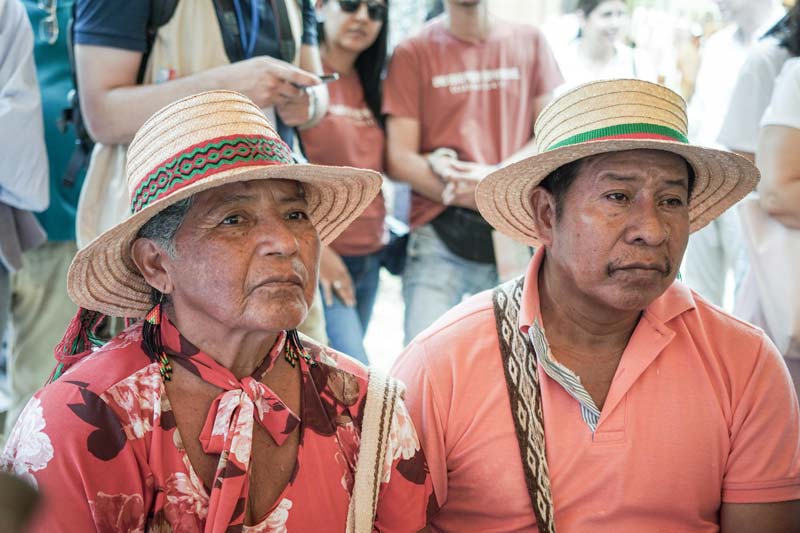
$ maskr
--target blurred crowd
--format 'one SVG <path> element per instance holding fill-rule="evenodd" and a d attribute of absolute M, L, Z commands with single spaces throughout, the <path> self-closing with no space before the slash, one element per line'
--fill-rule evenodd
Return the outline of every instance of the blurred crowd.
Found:
<path fill-rule="evenodd" d="M 406 344 L 462 299 L 522 273 L 533 251 L 496 233 L 476 211 L 474 187 L 488 173 L 533 154 L 534 122 L 551 99 L 591 80 L 633 77 L 663 84 L 681 93 L 688 102 L 690 141 L 734 151 L 755 161 L 763 176 L 757 193 L 691 237 L 682 268 L 683 281 L 707 300 L 766 330 L 785 357 L 797 387 L 800 377 L 800 258 L 800 8 L 778 0 L 715 0 L 702 9 L 692 2 L 673 7 L 616 0 L 564 0 L 552 13 L 536 13 L 538 25 L 498 25 L 464 15 L 464 5 L 484 0 L 222 0 L 218 1 L 0 0 L 0 129 L 3 170 L 0 176 L 0 335 L 5 331 L 5 427 L 7 432 L 30 397 L 45 381 L 54 367 L 53 351 L 76 311 L 67 291 L 67 270 L 78 249 L 124 218 L 130 209 L 125 173 L 127 146 L 149 115 L 176 99 L 206 90 L 227 89 L 247 94 L 267 115 L 298 161 L 372 169 L 385 175 L 384 191 L 345 232 L 321 252 L 318 298 L 301 331 L 368 364 L 372 356 L 363 344 L 367 330 L 402 331 Z M 390 275 L 402 280 L 402 307 L 394 323 L 370 323 L 375 303 L 383 295 L 381 280 Z M 125 316 L 104 325 L 105 337 L 121 330 Z M 502 14 L 501 0 L 489 4 Z"/>

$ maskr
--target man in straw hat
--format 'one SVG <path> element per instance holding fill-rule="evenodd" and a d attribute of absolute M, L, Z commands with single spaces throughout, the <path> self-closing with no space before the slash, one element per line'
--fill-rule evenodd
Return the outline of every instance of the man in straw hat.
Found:
<path fill-rule="evenodd" d="M 540 154 L 489 175 L 477 188 L 477 203 L 483 216 L 497 229 L 537 249 L 525 276 L 461 304 L 416 338 L 397 362 L 394 374 L 408 383 L 408 407 L 419 431 L 441 509 L 430 524 L 443 531 L 651 531 L 800 532 L 800 412 L 785 365 L 763 332 L 735 319 L 704 301 L 675 279 L 689 236 L 753 190 L 759 173 L 748 161 L 734 154 L 688 145 L 685 102 L 671 90 L 644 81 L 619 80 L 590 83 L 563 94 L 543 111 L 534 129 Z"/>
<path fill-rule="evenodd" d="M 305 316 L 316 286 L 320 242 L 330 242 L 372 201 L 382 181 L 375 171 L 293 164 L 290 152 L 257 106 L 238 92 L 215 91 L 184 98 L 160 110 L 144 124 L 131 144 L 127 168 L 132 214 L 78 253 L 67 276 L 70 295 L 82 309 L 55 354 L 60 362 L 50 383 L 32 398 L 12 432 L 1 462 L 5 468 L 39 486 L 43 499 L 35 531 L 239 531 L 251 526 L 257 531 L 370 531 L 374 526 L 384 531 L 415 531 L 424 527 L 432 488 L 417 437 L 401 398 L 399 384 L 371 372 L 352 359 L 299 337 L 295 329 Z M 89 354 L 99 313 L 142 318 L 105 346 Z"/>

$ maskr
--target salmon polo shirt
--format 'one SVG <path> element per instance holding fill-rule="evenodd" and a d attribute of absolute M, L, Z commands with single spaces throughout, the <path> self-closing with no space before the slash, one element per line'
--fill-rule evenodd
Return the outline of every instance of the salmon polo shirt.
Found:
<path fill-rule="evenodd" d="M 721 503 L 761 503 L 800 499 L 800 416 L 797 399 L 783 360 L 763 332 L 734 318 L 701 299 L 678 281 L 646 308 L 622 356 L 598 420 L 588 418 L 580 396 L 551 377 L 539 363 L 547 457 L 558 531 L 605 531 L 619 533 L 650 531 L 716 532 Z M 486 291 L 455 307 L 413 341 L 396 362 L 393 373 L 408 385 L 406 402 L 421 438 L 440 508 L 430 523 L 435 531 L 537 531 L 525 482 L 496 331 L 491 291 Z M 519 326 L 526 334 L 535 322 L 541 324 L 545 340 L 547 324 L 540 319 L 538 272 L 546 253 L 543 247 L 536 252 L 525 278 Z"/>

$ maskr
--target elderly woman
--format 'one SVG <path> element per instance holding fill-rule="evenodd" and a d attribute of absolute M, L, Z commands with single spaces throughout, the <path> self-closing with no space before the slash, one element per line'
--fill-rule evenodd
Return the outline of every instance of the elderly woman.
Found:
<path fill-rule="evenodd" d="M 351 359 L 298 336 L 294 328 L 304 319 L 316 285 L 320 242 L 330 242 L 372 201 L 380 186 L 380 176 L 372 171 L 293 164 L 291 153 L 255 105 L 237 92 L 215 91 L 183 99 L 159 111 L 140 129 L 129 150 L 128 170 L 132 215 L 78 252 L 67 279 L 71 296 L 82 309 L 56 352 L 61 362 L 50 383 L 30 401 L 10 436 L 2 461 L 5 468 L 37 485 L 44 499 L 35 528 L 40 531 L 363 531 L 414 531 L 423 528 L 432 491 L 424 456 L 402 401 L 375 400 L 374 389 L 391 399 L 398 389 Z M 93 342 L 99 313 L 142 318 L 102 348 L 77 354 Z M 375 459 L 364 470 L 365 457 Z"/>

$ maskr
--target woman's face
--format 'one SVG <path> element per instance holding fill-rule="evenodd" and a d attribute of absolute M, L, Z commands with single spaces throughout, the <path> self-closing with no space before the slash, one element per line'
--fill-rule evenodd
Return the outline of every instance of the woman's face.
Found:
<path fill-rule="evenodd" d="M 609 44 L 614 44 L 621 37 L 627 26 L 628 22 L 628 13 L 626 4 L 621 0 L 608 0 L 601 3 L 584 18 L 583 23 L 583 37 L 594 42 L 605 42 Z"/>
<path fill-rule="evenodd" d="M 296 181 L 270 179 L 229 184 L 197 194 L 185 219 L 175 236 L 175 256 L 168 259 L 165 267 L 171 284 L 170 297 L 177 316 L 191 317 L 202 323 L 218 324 L 227 329 L 270 333 L 295 328 L 304 320 L 315 292 L 320 244 L 317 232 L 308 217 L 308 206 L 303 189 Z"/>
<path fill-rule="evenodd" d="M 356 0 L 330 0 L 321 8 L 325 21 L 324 25 L 326 38 L 326 44 L 329 48 L 336 47 L 354 54 L 359 54 L 372 45 L 379 33 L 386 15 L 386 5 L 385 0 L 372 0 L 360 2 Z M 355 11 L 347 12 L 347 8 L 351 9 L 355 6 Z M 377 21 L 372 17 L 378 17 Z"/>

